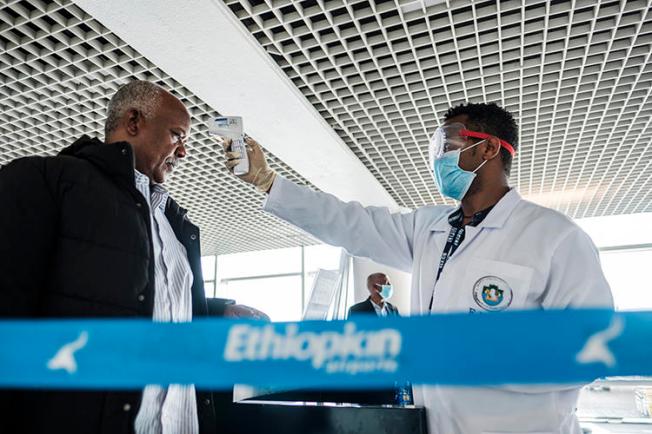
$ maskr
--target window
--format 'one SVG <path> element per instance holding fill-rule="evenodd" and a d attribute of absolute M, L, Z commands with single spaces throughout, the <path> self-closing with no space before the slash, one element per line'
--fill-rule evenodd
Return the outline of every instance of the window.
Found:
<path fill-rule="evenodd" d="M 312 246 L 291 248 L 203 257 L 202 264 L 206 296 L 235 299 L 237 303 L 250 306 L 268 314 L 273 321 L 297 321 L 301 320 L 317 270 L 321 268 L 326 269 L 339 269 L 341 249 L 326 245 Z"/>
<path fill-rule="evenodd" d="M 300 275 L 289 276 L 258 278 L 251 278 L 240 280 L 223 281 L 219 285 L 217 293 L 221 297 L 235 299 L 237 303 L 253 307 L 266 313 L 274 321 L 301 321 L 302 310 L 301 303 L 301 279 Z"/>
<path fill-rule="evenodd" d="M 290 248 L 222 255 L 218 257 L 219 279 L 243 278 L 242 277 L 297 273 L 301 273 L 301 247 Z"/>
<path fill-rule="evenodd" d="M 206 256 L 201 258 L 202 273 L 204 281 L 204 285 L 206 297 L 215 297 L 215 291 L 216 269 L 216 256 Z"/>
<path fill-rule="evenodd" d="M 630 250 L 604 251 L 600 253 L 603 270 L 612 290 L 616 310 L 652 310 L 652 287 L 649 276 L 649 268 L 652 263 L 652 248 L 644 250 Z"/>
<path fill-rule="evenodd" d="M 647 310 L 652 309 L 652 293 L 648 275 L 646 269 L 652 262 L 652 220 L 652 213 L 589 218 L 576 221 L 591 237 L 596 245 L 600 250 L 600 255 L 603 271 L 611 287 L 614 298 L 616 310 Z"/>

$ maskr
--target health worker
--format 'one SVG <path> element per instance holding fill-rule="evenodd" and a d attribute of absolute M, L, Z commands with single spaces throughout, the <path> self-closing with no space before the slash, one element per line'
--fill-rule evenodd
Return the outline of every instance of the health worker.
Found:
<path fill-rule="evenodd" d="M 356 202 L 346 203 L 331 195 L 296 184 L 270 170 L 259 143 L 247 138 L 250 172 L 239 177 L 267 194 L 264 210 L 300 228 L 326 243 L 344 247 L 349 253 L 412 273 L 411 310 L 412 315 L 447 312 L 490 313 L 526 309 L 613 308 L 611 290 L 601 270 L 598 253 L 590 238 L 568 216 L 523 199 L 517 190 L 509 185 L 509 174 L 517 148 L 518 128 L 512 114 L 495 104 L 467 103 L 448 110 L 429 143 L 429 164 L 439 191 L 446 197 L 460 201 L 458 206 L 436 205 L 424 206 L 409 213 L 393 213 L 383 207 L 365 207 Z M 434 385 L 414 386 L 415 403 L 427 407 L 430 432 L 438 434 L 525 433 L 581 434 L 575 410 L 581 385 L 505 386 L 475 388 L 459 388 Z M 510 339 L 510 330 L 477 330 L 489 339 Z M 226 152 L 227 167 L 233 168 L 242 157 L 237 153 Z M 437 346 L 437 341 L 423 344 Z"/>

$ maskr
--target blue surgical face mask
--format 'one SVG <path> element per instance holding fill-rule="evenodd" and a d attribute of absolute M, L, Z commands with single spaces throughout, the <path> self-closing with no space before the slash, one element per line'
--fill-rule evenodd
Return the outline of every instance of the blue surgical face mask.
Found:
<path fill-rule="evenodd" d="M 393 287 L 390 283 L 385 285 L 376 285 L 380 287 L 380 293 L 381 297 L 385 300 L 387 300 L 392 297 L 393 293 Z"/>
<path fill-rule="evenodd" d="M 484 161 L 472 172 L 464 170 L 459 167 L 459 160 L 461 152 L 472 148 L 483 142 L 484 140 L 466 148 L 450 151 L 445 153 L 433 162 L 433 169 L 437 186 L 441 193 L 445 196 L 461 201 L 466 194 L 476 176 L 476 172 L 489 160 Z"/>

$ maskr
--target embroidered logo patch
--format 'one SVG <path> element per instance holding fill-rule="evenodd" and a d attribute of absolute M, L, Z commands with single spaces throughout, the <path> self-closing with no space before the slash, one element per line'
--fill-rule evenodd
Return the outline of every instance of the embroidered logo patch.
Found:
<path fill-rule="evenodd" d="M 511 305 L 513 297 L 513 291 L 505 281 L 495 276 L 485 276 L 480 279 L 474 284 L 473 291 L 473 296 L 476 304 L 486 311 L 500 311 L 504 310 Z"/>

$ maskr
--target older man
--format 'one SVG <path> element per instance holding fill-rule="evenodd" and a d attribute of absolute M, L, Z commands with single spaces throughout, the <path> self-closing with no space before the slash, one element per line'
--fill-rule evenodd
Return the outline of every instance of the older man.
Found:
<path fill-rule="evenodd" d="M 186 144 L 190 129 L 190 115 L 181 101 L 157 85 L 143 81 L 134 81 L 120 88 L 109 102 L 104 142 L 84 136 L 53 157 L 30 157 L 15 160 L 0 171 L 0 202 L 4 206 L 0 218 L 0 317 L 148 317 L 158 321 L 185 322 L 207 314 L 200 260 L 199 229 L 189 221 L 186 211 L 170 198 L 162 184 L 186 154 Z M 193 386 L 172 385 L 168 387 L 149 386 L 143 391 L 15 391 L 2 393 L 0 432 L 131 433 L 178 433 L 217 432 L 212 393 L 195 391 Z"/>

